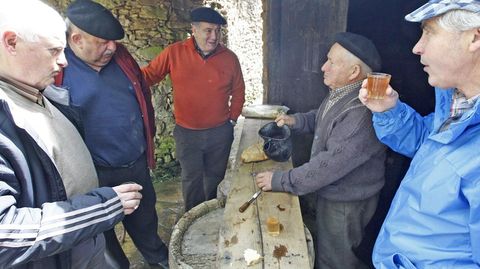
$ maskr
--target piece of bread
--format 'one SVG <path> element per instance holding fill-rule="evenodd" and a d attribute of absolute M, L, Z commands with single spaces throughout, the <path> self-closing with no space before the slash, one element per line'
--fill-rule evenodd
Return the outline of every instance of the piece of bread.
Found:
<path fill-rule="evenodd" d="M 249 266 L 259 263 L 262 259 L 262 256 L 258 254 L 259 253 L 255 250 L 251 249 L 246 249 L 244 252 L 244 257 L 248 267 Z"/>
<path fill-rule="evenodd" d="M 263 149 L 263 143 L 260 142 L 252 145 L 247 148 L 242 152 L 241 157 L 242 162 L 247 163 L 252 162 L 256 162 L 266 160 L 268 159 L 268 157 L 265 153 Z"/>

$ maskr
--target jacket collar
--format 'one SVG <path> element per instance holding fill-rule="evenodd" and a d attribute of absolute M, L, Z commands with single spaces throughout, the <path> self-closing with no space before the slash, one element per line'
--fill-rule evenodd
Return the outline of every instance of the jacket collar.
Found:
<path fill-rule="evenodd" d="M 466 131 L 466 129 L 472 126 L 480 124 L 480 99 L 477 99 L 472 109 L 465 112 L 458 121 L 452 123 L 448 129 L 442 132 L 438 132 L 443 123 L 449 118 L 454 89 L 445 89 L 435 88 L 436 100 L 435 114 L 434 118 L 433 129 L 429 137 L 431 139 L 444 144 L 447 144 L 455 140 Z"/>
<path fill-rule="evenodd" d="M 16 80 L 4 77 L 1 77 L 0 79 L 8 84 L 12 85 L 11 89 L 23 96 L 29 100 L 43 106 L 43 96 L 41 91 L 35 88 Z"/>

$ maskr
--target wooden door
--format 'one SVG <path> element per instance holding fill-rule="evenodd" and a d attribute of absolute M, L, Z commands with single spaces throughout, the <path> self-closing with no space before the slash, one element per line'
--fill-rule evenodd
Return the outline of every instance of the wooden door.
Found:
<path fill-rule="evenodd" d="M 288 106 L 292 112 L 305 112 L 317 108 L 329 91 L 323 83 L 323 74 L 321 70 L 335 33 L 346 30 L 348 6 L 348 0 L 264 0 L 265 20 L 264 31 L 266 39 L 264 62 L 264 83 L 265 87 L 264 94 L 264 104 L 282 104 Z M 293 166 L 298 166 L 309 160 L 312 136 L 293 136 L 294 151 L 292 158 Z"/>

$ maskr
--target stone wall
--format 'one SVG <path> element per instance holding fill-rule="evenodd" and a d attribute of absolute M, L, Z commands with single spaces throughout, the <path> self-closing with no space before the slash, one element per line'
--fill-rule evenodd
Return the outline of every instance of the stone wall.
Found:
<path fill-rule="evenodd" d="M 189 13 L 193 8 L 204 5 L 211 6 L 218 10 L 227 18 L 228 24 L 223 42 L 238 55 L 242 68 L 246 85 L 247 104 L 258 103 L 262 95 L 262 28 L 261 15 L 262 9 L 261 0 L 223 0 L 217 1 L 203 0 L 96 0 L 109 9 L 119 19 L 124 27 L 126 34 L 125 38 L 121 41 L 129 50 L 141 66 L 144 65 L 168 45 L 177 41 L 185 39 L 190 33 Z M 167 79 L 152 89 L 153 93 L 157 129 L 156 146 L 157 163 L 159 167 L 158 171 L 154 171 L 156 175 L 160 176 L 170 169 L 177 170 L 174 153 L 174 142 L 171 134 L 174 126 L 171 82 Z M 45 0 L 62 13 L 72 0 Z"/>

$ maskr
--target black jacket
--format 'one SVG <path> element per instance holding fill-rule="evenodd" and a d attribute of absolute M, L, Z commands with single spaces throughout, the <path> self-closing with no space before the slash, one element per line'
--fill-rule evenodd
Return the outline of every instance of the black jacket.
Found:
<path fill-rule="evenodd" d="M 0 268 L 57 268 L 66 269 L 71 268 L 70 250 L 83 240 L 93 240 L 96 235 L 111 228 L 124 217 L 121 203 L 115 192 L 110 188 L 98 188 L 84 195 L 75 196 L 68 200 L 63 182 L 53 162 L 35 139 L 24 130 L 16 125 L 11 114 L 11 110 L 7 102 L 0 97 Z"/>

